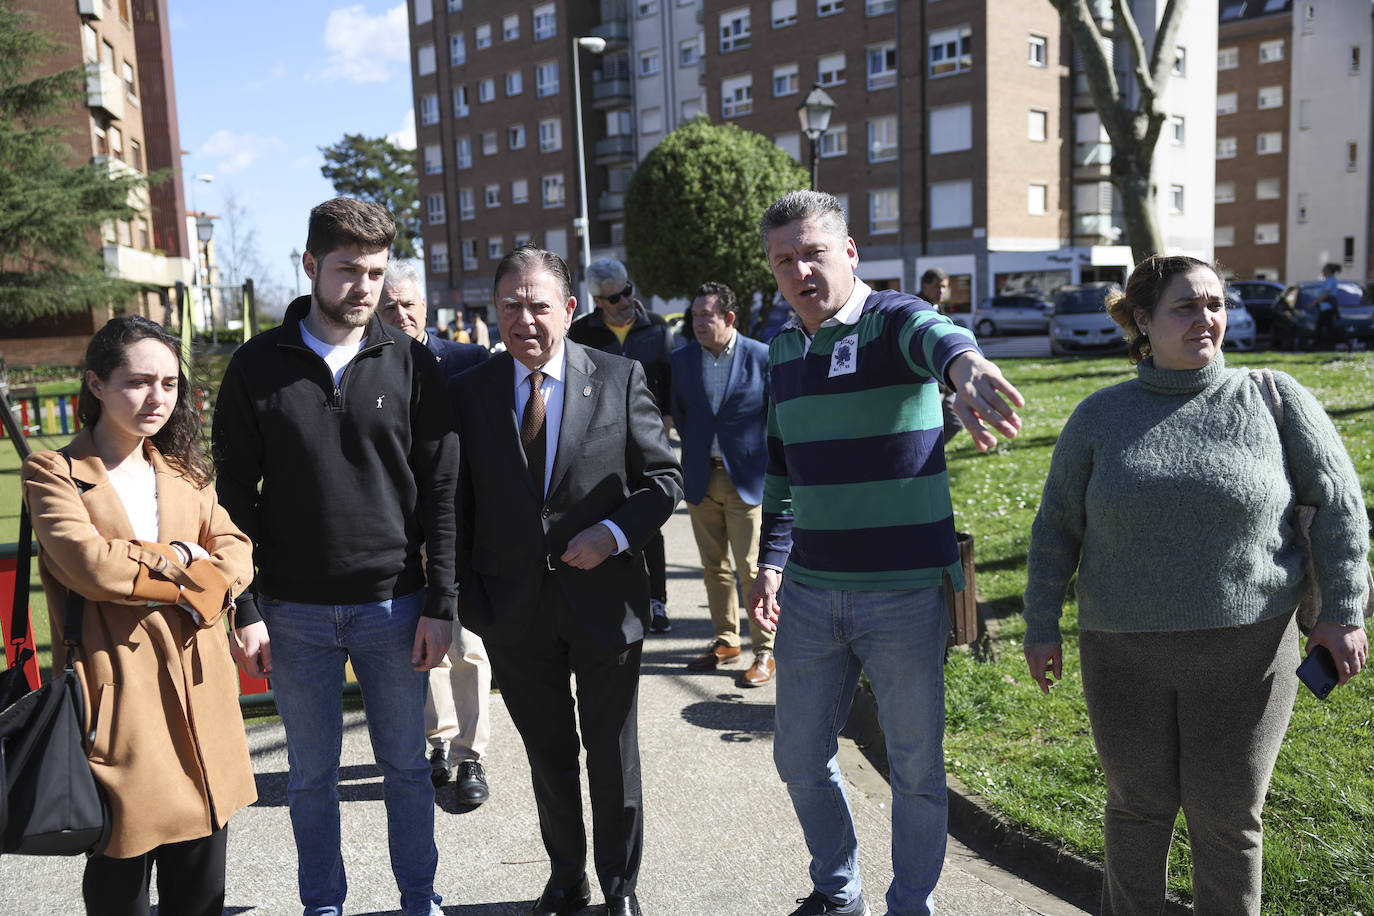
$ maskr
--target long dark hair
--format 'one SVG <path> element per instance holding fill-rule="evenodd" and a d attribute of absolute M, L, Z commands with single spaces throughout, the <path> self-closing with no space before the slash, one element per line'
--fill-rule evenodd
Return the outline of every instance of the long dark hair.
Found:
<path fill-rule="evenodd" d="M 88 346 L 83 363 L 82 382 L 78 402 L 78 415 L 84 426 L 93 427 L 101 416 L 102 405 L 87 385 L 85 370 L 91 371 L 103 381 L 107 381 L 114 370 L 125 363 L 127 348 L 144 339 L 156 340 L 170 349 L 178 363 L 178 384 L 177 401 L 166 423 L 150 440 L 166 459 L 201 487 L 208 485 L 211 479 L 210 465 L 201 444 L 202 419 L 193 401 L 194 395 L 186 369 L 181 360 L 178 340 L 155 322 L 143 316 L 126 315 L 113 318 L 94 334 Z"/>

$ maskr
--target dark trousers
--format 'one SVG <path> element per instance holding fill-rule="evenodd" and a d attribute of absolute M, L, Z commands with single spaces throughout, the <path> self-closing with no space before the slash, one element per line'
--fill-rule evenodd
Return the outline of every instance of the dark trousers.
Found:
<path fill-rule="evenodd" d="M 162 916 L 219 916 L 224 909 L 227 830 L 226 826 L 203 838 L 159 846 L 142 855 L 129 858 L 115 858 L 99 855 L 88 858 L 83 879 L 82 890 L 87 916 L 148 916 L 150 883 L 155 863 L 157 867 L 158 913 Z"/>
<path fill-rule="evenodd" d="M 487 641 L 488 656 L 506 705 L 525 746 L 530 765 L 543 842 L 550 857 L 552 886 L 564 888 L 574 885 L 586 871 L 586 841 L 581 805 L 578 723 L 587 756 L 588 785 L 592 809 L 594 865 L 604 895 L 627 896 L 635 891 L 642 852 L 643 822 L 637 723 L 637 691 L 643 641 L 611 648 L 587 642 L 571 619 L 554 576 L 545 574 L 536 619 L 527 637 L 516 644 Z M 576 718 L 570 672 L 575 680 Z"/>
<path fill-rule="evenodd" d="M 666 553 L 665 542 L 663 533 L 659 530 L 654 533 L 645 546 L 643 551 L 648 570 L 650 581 L 650 597 L 666 604 L 667 598 L 666 567 Z"/>

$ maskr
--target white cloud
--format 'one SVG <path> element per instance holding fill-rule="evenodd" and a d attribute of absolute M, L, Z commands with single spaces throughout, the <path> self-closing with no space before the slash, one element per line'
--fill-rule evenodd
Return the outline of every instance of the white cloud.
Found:
<path fill-rule="evenodd" d="M 386 139 L 403 149 L 412 150 L 416 149 L 416 132 L 414 108 L 412 106 L 408 111 L 403 123 L 397 131 L 387 135 Z"/>
<path fill-rule="evenodd" d="M 211 135 L 195 153 L 197 161 L 208 165 L 216 173 L 225 175 L 243 171 L 265 156 L 280 150 L 284 145 L 278 137 L 245 132 L 238 133 L 222 128 Z"/>
<path fill-rule="evenodd" d="M 326 21 L 324 39 L 330 55 L 322 77 L 328 81 L 345 81 L 355 83 L 388 82 L 393 78 L 395 64 L 408 64 L 409 54 L 407 10 L 404 2 L 376 15 L 369 14 L 363 4 L 356 4 L 331 11 Z"/>

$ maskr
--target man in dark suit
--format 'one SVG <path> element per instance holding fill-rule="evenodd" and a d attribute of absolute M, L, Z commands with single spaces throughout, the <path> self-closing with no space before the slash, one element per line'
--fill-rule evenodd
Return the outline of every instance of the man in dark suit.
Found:
<path fill-rule="evenodd" d="M 765 467 L 769 371 L 767 346 L 736 332 L 735 293 L 725 284 L 709 282 L 698 287 L 690 310 L 694 340 L 672 353 L 672 418 L 681 438 L 686 498 L 701 561 L 715 637 L 704 653 L 687 664 L 690 670 L 711 670 L 740 661 L 740 611 L 735 574 L 748 587 L 756 576 Z M 760 686 L 774 679 L 773 635 L 750 619 L 754 660 L 739 682 L 743 686 Z"/>
<path fill-rule="evenodd" d="M 504 257 L 494 275 L 494 308 L 506 350 L 450 384 L 460 439 L 460 536 L 457 560 L 462 624 L 483 637 L 507 707 L 526 747 L 551 877 L 530 914 L 544 916 L 575 912 L 587 905 L 586 846 L 580 799 L 578 722 L 587 752 L 595 869 L 611 916 L 640 914 L 635 894 L 643 832 L 637 726 L 637 687 L 643 639 L 649 620 L 650 583 L 641 550 L 681 499 L 681 474 L 640 364 L 564 340 L 576 306 L 566 265 L 557 255 L 526 245 Z M 569 679 L 575 677 L 577 722 Z"/>

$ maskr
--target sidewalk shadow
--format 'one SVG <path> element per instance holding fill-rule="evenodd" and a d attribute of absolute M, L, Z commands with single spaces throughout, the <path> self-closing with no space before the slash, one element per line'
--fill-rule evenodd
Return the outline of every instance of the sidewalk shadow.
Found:
<path fill-rule="evenodd" d="M 519 902 L 505 902 L 444 906 L 440 907 L 446 916 L 524 916 L 529 912 L 534 900 Z M 356 916 L 402 916 L 401 910 L 387 910 L 356 914 Z M 591 907 L 577 912 L 581 913 L 592 911 Z"/>
<path fill-rule="evenodd" d="M 696 727 L 719 731 L 721 741 L 734 743 L 752 741 L 756 739 L 770 737 L 774 730 L 774 708 L 772 704 L 744 703 L 742 693 L 722 693 L 716 699 L 692 703 L 684 707 L 681 713 L 683 719 Z"/>
<path fill-rule="evenodd" d="M 339 775 L 339 797 L 341 802 L 382 800 L 381 770 L 374 764 L 340 766 Z M 287 806 L 288 775 L 286 771 L 256 772 L 258 798 L 255 807 Z"/>

